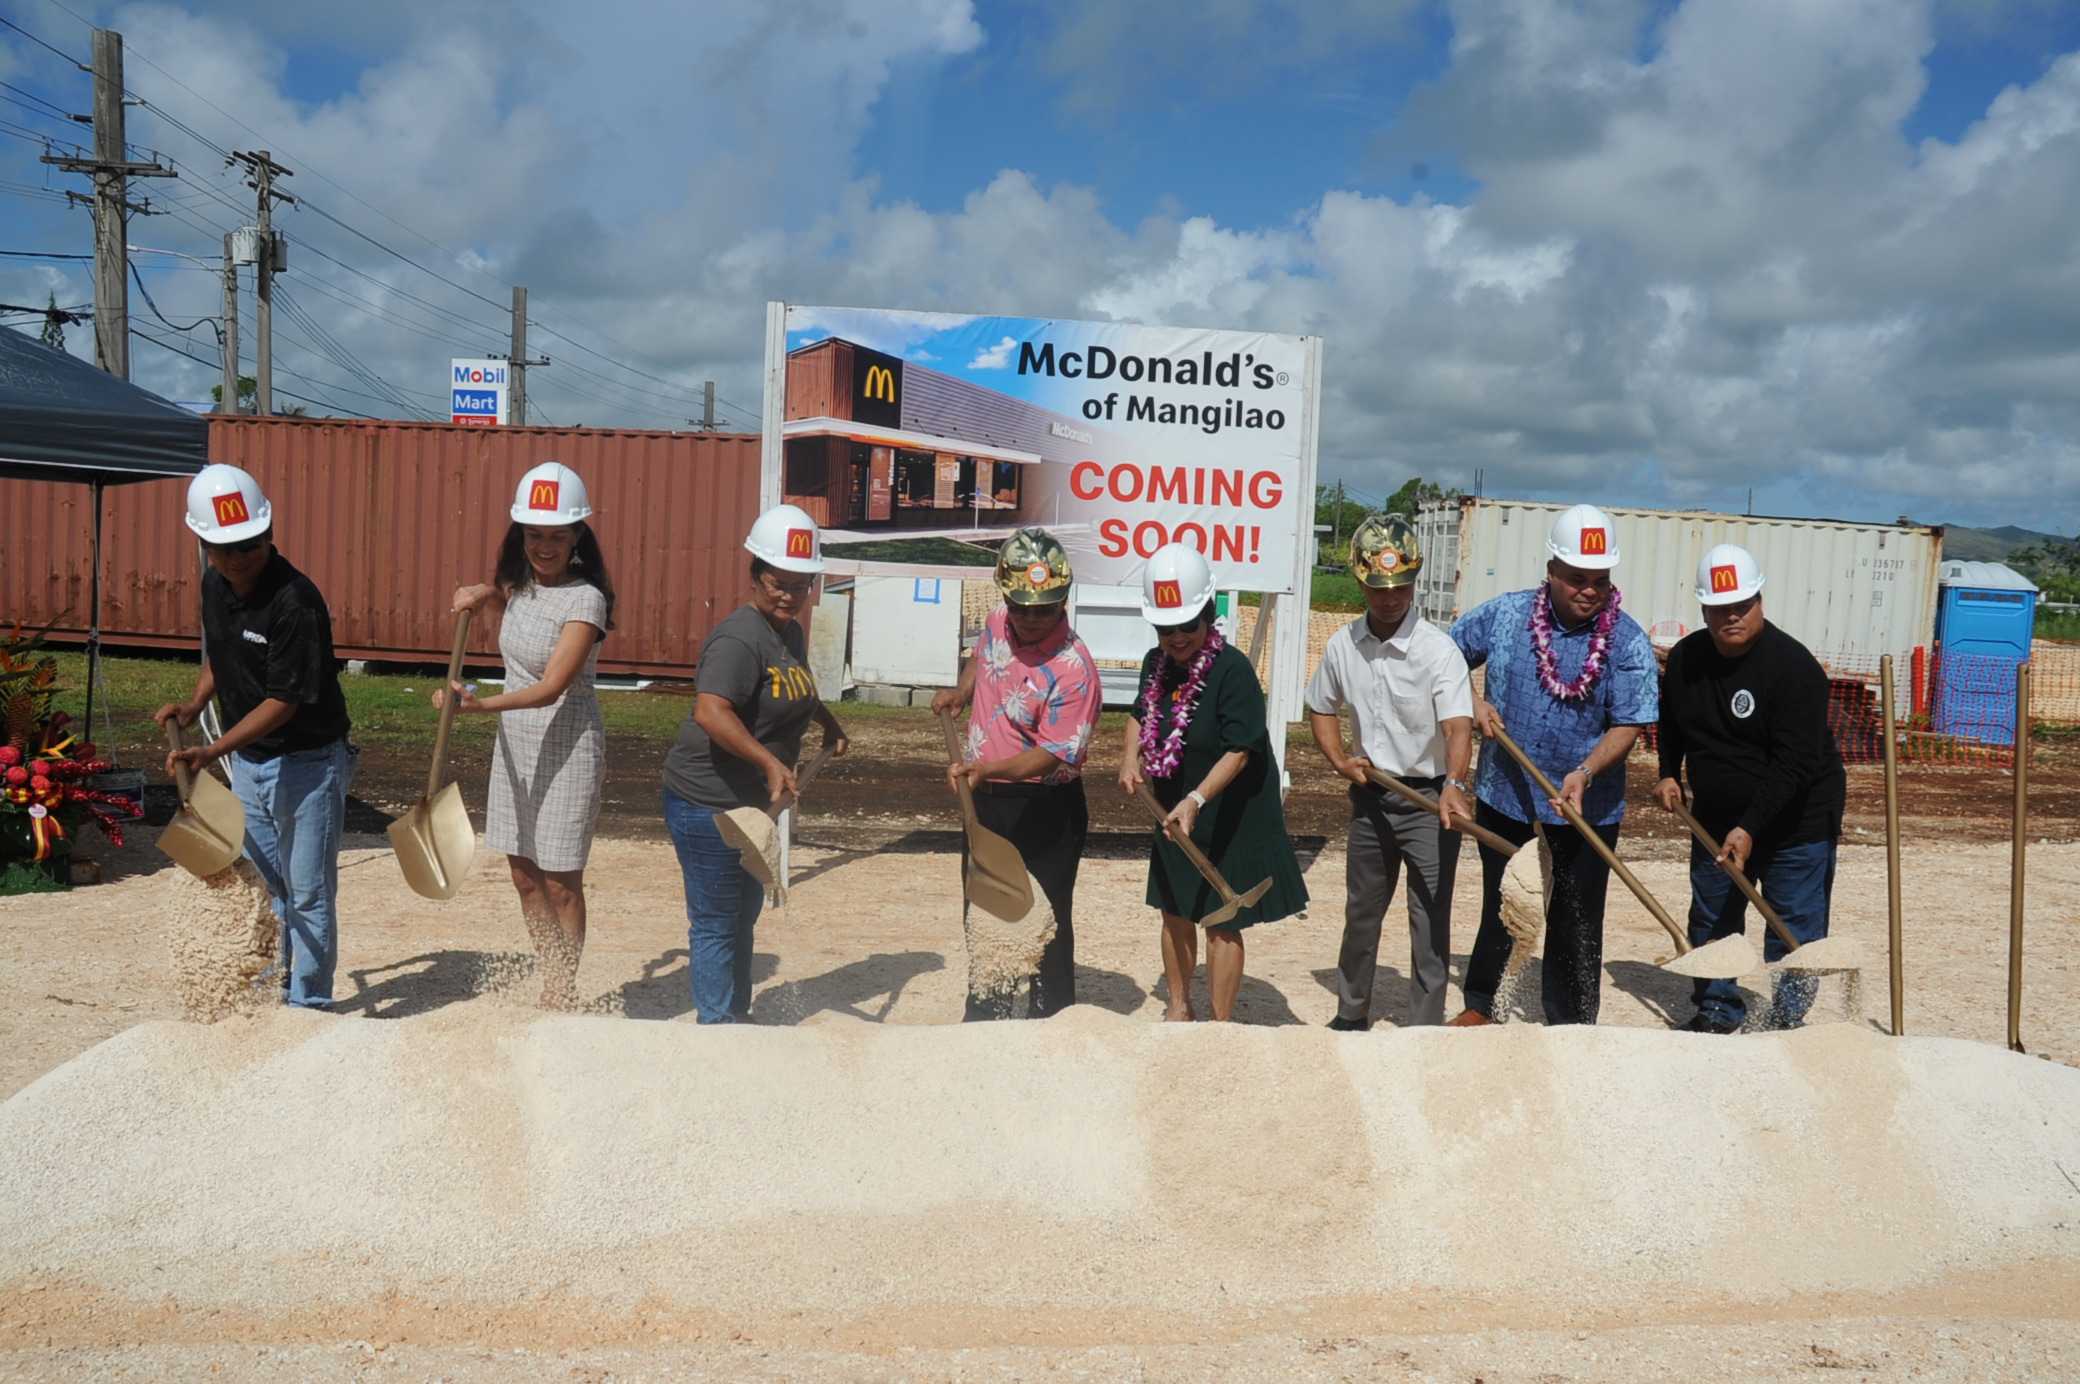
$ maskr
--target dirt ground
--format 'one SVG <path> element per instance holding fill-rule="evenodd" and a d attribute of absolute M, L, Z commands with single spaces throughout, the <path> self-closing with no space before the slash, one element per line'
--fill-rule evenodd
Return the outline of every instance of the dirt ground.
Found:
<path fill-rule="evenodd" d="M 1014 1379 L 1053 1374 L 1135 1379 L 1260 1378 L 1518 1381 L 1782 1378 L 1809 1369 L 1843 1369 L 1862 1379 L 2070 1379 L 2080 1352 L 2080 1307 L 2046 1316 L 2038 1295 L 1989 1286 L 1854 1304 L 1813 1304 L 1769 1321 L 1725 1321 L 1696 1309 L 1585 1323 L 1581 1331 L 1463 1318 L 1441 1331 L 1330 1314 L 1311 1324 L 1238 1323 L 1232 1341 L 1181 1343 L 1153 1323 L 1144 1337 L 1098 1341 L 1059 1325 L 1031 1344 L 941 1321 L 906 1344 L 901 1332 L 822 1347 L 723 1328 L 702 1339 L 520 1338 L 396 1322 L 379 1339 L 274 1339 L 227 1323 L 221 1333 L 148 1340 L 0 1284 L 0 1367 L 12 1378 L 595 1380 L 685 1378 Z M 953 814 L 942 794 L 929 722 L 921 714 L 862 723 L 852 759 L 829 771 L 798 827 L 792 897 L 758 925 L 753 1020 L 762 1024 L 957 1022 L 964 988 Z M 101 849 L 105 883 L 65 895 L 0 899 L 0 1099 L 141 1019 L 178 1017 L 155 910 L 166 864 L 142 829 L 124 850 Z M 340 1011 L 356 1022 L 424 1014 L 455 1004 L 525 1004 L 525 942 L 500 860 L 480 851 L 470 884 L 456 901 L 429 904 L 407 893 L 380 833 L 387 812 L 418 797 L 422 769 L 366 763 L 342 868 Z M 1904 797 L 1907 1031 L 1997 1044 L 2005 1038 L 2009 779 L 1992 770 L 1914 770 Z M 662 745 L 618 752 L 588 880 L 592 930 L 579 983 L 588 1008 L 637 1020 L 689 1022 L 682 884 L 652 806 Z M 1251 1024 L 1323 1024 L 1330 1016 L 1342 897 L 1341 793 L 1313 754 L 1296 753 L 1288 811 L 1314 903 L 1308 916 L 1253 930 L 1238 1018 Z M 2034 774 L 2023 1042 L 2034 1055 L 2080 1065 L 2079 769 Z M 1152 1023 L 1164 1002 L 1154 916 L 1143 903 L 1147 835 L 1116 795 L 1095 782 L 1096 830 L 1076 900 L 1080 1000 Z M 1813 1020 L 1885 1025 L 1885 866 L 1876 774 L 1858 769 L 1836 896 L 1835 932 L 1861 942 L 1869 962 L 1862 987 L 1828 977 Z M 1655 968 L 1671 948 L 1648 914 L 1613 884 L 1601 1022 L 1654 1028 L 1689 1017 L 1689 984 Z M 1622 848 L 1645 882 L 1681 915 L 1684 843 L 1639 799 L 1645 764 L 1635 762 L 1633 815 Z M 1375 1009 L 1384 1027 L 1405 1014 L 1403 947 L 1390 924 Z M 1461 884 L 1450 1010 L 1473 933 L 1473 890 Z M 483 767 L 459 772 L 479 809 Z M 1537 963 L 1523 991 L 1535 1006 Z"/>

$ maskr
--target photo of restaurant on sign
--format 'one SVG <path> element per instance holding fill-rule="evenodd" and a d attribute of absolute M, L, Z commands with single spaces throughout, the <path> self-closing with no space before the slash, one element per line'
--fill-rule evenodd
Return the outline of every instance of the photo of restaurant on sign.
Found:
<path fill-rule="evenodd" d="M 777 461 L 780 494 L 836 534 L 962 533 L 985 538 L 1030 522 L 1049 526 L 1076 557 L 1079 580 L 1132 583 L 1149 555 L 1168 541 L 1185 541 L 1208 555 L 1227 590 L 1289 591 L 1302 551 L 1296 536 L 1308 528 L 1315 365 L 1320 343 L 1310 338 L 1126 324 L 787 306 Z"/>

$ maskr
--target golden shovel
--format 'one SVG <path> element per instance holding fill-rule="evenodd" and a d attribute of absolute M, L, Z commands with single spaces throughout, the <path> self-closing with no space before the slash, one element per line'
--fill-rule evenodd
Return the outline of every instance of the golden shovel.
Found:
<path fill-rule="evenodd" d="M 1224 902 L 1223 906 L 1197 922 L 1202 928 L 1218 926 L 1232 919 L 1241 908 L 1254 905 L 1268 892 L 1274 880 L 1268 877 L 1245 893 L 1238 895 L 1187 833 L 1169 830 L 1167 812 L 1143 780 L 1137 784 L 1136 793 L 1174 844 L 1184 853 L 1198 871 L 1216 890 Z"/>
<path fill-rule="evenodd" d="M 1800 943 L 1744 871 L 1727 859 L 1720 859 L 1722 848 L 1681 801 L 1672 808 L 1702 846 L 1711 853 L 1720 867 L 1760 912 L 1768 925 L 1787 949 L 1787 954 L 1777 963 L 1781 969 L 1793 971 L 1857 971 L 1863 966 L 1861 950 L 1853 939 L 1845 937 L 1821 937 L 1809 943 Z"/>
<path fill-rule="evenodd" d="M 180 810 L 158 838 L 158 846 L 188 872 L 205 880 L 231 866 L 241 856 L 245 831 L 245 811 L 242 801 L 210 773 L 195 774 L 184 762 L 177 762 L 177 781 L 181 799 Z M 169 748 L 177 753 L 184 748 L 184 735 L 177 719 L 169 719 L 165 726 Z"/>
<path fill-rule="evenodd" d="M 1759 969 L 1759 962 L 1753 948 L 1744 935 L 1736 934 L 1694 949 L 1670 915 L 1572 805 L 1562 798 L 1559 790 L 1507 733 L 1499 728 L 1491 735 L 1559 806 L 1570 825 L 1605 862 L 1668 933 L 1678 949 L 1676 957 L 1661 963 L 1661 968 L 1675 974 L 1702 979 L 1734 979 Z"/>
<path fill-rule="evenodd" d="M 797 777 L 796 791 L 791 794 L 783 792 L 780 798 L 765 808 L 741 807 L 717 814 L 714 820 L 718 833 L 726 843 L 738 850 L 743 867 L 769 889 L 778 883 L 770 861 L 777 858 L 778 838 L 776 822 L 779 815 L 799 799 L 800 794 L 833 754 L 833 747 L 826 743 L 809 765 Z"/>
<path fill-rule="evenodd" d="M 457 782 L 441 786 L 457 698 L 452 685 L 459 678 L 472 611 L 466 609 L 458 613 L 454 643 L 443 688 L 445 692 L 426 792 L 422 799 L 389 825 L 388 834 L 405 881 L 415 894 L 434 900 L 447 900 L 457 895 L 470 870 L 477 839 Z"/>
<path fill-rule="evenodd" d="M 1033 909 L 1034 901 L 1029 874 L 1021 854 L 1008 839 L 981 826 L 976 813 L 972 789 L 965 777 L 959 780 L 958 792 L 969 844 L 965 894 L 969 902 L 1007 922 L 1019 922 Z M 951 711 L 939 713 L 953 765 L 966 763 Z"/>

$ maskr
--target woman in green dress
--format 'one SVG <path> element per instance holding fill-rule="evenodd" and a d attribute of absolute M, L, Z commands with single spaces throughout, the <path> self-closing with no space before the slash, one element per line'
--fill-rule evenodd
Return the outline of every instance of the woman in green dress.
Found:
<path fill-rule="evenodd" d="M 1166 1021 L 1196 1020 L 1189 992 L 1197 961 L 1198 921 L 1222 907 L 1222 898 L 1166 833 L 1171 828 L 1188 834 L 1237 893 L 1245 893 L 1268 877 L 1272 886 L 1258 902 L 1206 930 L 1210 1014 L 1215 1021 L 1231 1020 L 1244 969 L 1243 929 L 1292 915 L 1306 906 L 1307 892 L 1283 817 L 1278 767 L 1268 734 L 1263 694 L 1248 658 L 1226 643 L 1213 625 L 1214 574 L 1202 554 L 1182 543 L 1157 550 L 1144 573 L 1143 613 L 1155 627 L 1159 645 L 1144 660 L 1134 713 L 1128 720 L 1120 782 L 1130 796 L 1145 779 L 1169 815 L 1153 841 L 1147 901 L 1163 913 L 1162 950 L 1169 997 Z"/>

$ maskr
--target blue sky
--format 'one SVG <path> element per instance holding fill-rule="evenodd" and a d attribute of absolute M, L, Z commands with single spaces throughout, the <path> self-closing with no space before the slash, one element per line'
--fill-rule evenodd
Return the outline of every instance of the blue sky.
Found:
<path fill-rule="evenodd" d="M 543 369 L 529 391 L 550 421 L 684 427 L 705 379 L 717 380 L 728 424 L 756 418 L 765 300 L 1322 334 L 1326 343 L 1321 474 L 1377 496 L 1410 474 L 1509 494 L 1740 508 L 1752 486 L 1758 511 L 2080 527 L 2080 58 L 2080 6 L 2040 0 L 1357 0 L 1008 4 L 945 0 L 615 0 L 587 7 L 375 0 L 350 7 L 5 0 L 0 13 L 69 53 L 85 53 L 87 20 L 122 28 L 130 45 L 134 137 L 177 160 L 183 179 L 147 190 L 173 214 L 134 222 L 131 241 L 209 259 L 251 195 L 221 168 L 220 149 L 266 147 L 299 171 L 278 369 L 311 408 L 393 415 L 436 410 L 446 358 L 499 349 L 509 285 L 529 285 Z M 177 398 L 203 398 L 214 378 L 216 282 L 201 264 L 146 254 L 137 261 L 163 321 L 133 296 L 138 378 Z M 86 219 L 47 192 L 77 183 L 37 165 L 36 133 L 81 134 L 30 102 L 0 108 L 4 248 L 84 252 Z M 15 30 L 0 30 L 0 80 L 78 111 L 86 80 Z M 86 301 L 83 264 L 3 259 L 0 302 Z"/>

